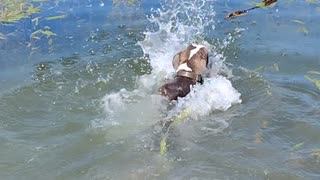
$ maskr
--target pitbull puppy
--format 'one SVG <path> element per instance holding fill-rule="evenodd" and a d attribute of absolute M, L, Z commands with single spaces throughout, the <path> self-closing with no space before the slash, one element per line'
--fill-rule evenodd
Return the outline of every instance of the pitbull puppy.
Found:
<path fill-rule="evenodd" d="M 202 76 L 207 68 L 208 62 L 208 51 L 205 46 L 196 44 L 191 44 L 185 49 L 175 55 L 172 62 L 173 67 L 176 71 L 176 75 L 173 80 L 170 81 L 159 88 L 160 95 L 166 96 L 170 101 L 175 100 L 179 97 L 185 97 L 190 91 L 192 86 L 198 83 L 202 84 L 203 80 Z"/>

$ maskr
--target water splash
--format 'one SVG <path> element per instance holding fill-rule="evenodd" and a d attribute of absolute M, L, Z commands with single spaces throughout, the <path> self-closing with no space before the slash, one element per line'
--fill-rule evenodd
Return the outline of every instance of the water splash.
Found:
<path fill-rule="evenodd" d="M 238 91 L 233 88 L 231 82 L 227 78 L 220 76 L 208 78 L 203 85 L 196 85 L 188 95 L 184 98 L 178 99 L 178 102 L 176 106 L 176 111 L 180 112 L 187 109 L 191 112 L 190 116 L 194 119 L 203 116 L 208 115 L 211 111 L 216 110 L 226 111 L 228 109 L 234 104 L 241 103 L 240 95 L 241 95 Z"/>
<path fill-rule="evenodd" d="M 165 0 L 163 3 L 162 9 L 153 10 L 154 13 L 149 17 L 149 21 L 156 26 L 156 31 L 153 29 L 149 31 L 145 32 L 146 37 L 144 41 L 139 42 L 139 44 L 142 48 L 145 54 L 148 54 L 151 60 L 150 62 L 153 69 L 154 74 L 158 74 L 162 72 L 169 74 L 173 72 L 171 61 L 174 54 L 183 49 L 191 43 L 196 42 L 209 46 L 211 45 L 203 40 L 205 29 L 209 29 L 214 30 L 214 21 L 215 13 L 213 10 L 213 5 L 208 1 L 201 0 L 189 1 Z"/>
<path fill-rule="evenodd" d="M 209 59 L 210 63 L 210 69 L 208 72 L 211 78 L 207 78 L 204 85 L 195 86 L 192 91 L 187 97 L 179 99 L 176 107 L 172 110 L 173 114 L 178 113 L 187 108 L 191 109 L 192 113 L 192 118 L 196 118 L 200 116 L 204 116 L 215 110 L 226 110 L 236 103 L 241 103 L 240 94 L 233 88 L 231 83 L 227 78 L 218 74 L 223 74 L 228 77 L 232 77 L 232 71 L 228 68 L 224 62 L 225 58 L 223 54 L 217 53 L 217 46 L 206 41 L 206 33 L 214 30 L 215 19 L 214 1 L 197 0 L 193 1 L 164 0 L 161 9 L 152 10 L 153 14 L 148 18 L 152 25 L 145 33 L 145 40 L 137 42 L 143 50 L 144 54 L 149 57 L 149 61 L 152 68 L 152 73 L 140 76 L 137 80 L 137 89 L 131 92 L 124 90 L 111 94 L 107 94 L 103 100 L 106 114 L 111 117 L 113 121 L 117 121 L 112 114 L 120 114 L 123 112 L 118 110 L 126 107 L 130 107 L 133 102 L 129 100 L 135 99 L 138 102 L 144 99 L 150 99 L 151 94 L 157 94 L 157 88 L 160 87 L 164 79 L 172 78 L 174 74 L 174 70 L 172 66 L 172 59 L 175 54 L 190 44 L 194 42 L 205 45 L 209 50 L 210 55 Z M 219 49 L 227 47 L 228 43 L 232 42 L 233 37 L 229 34 L 223 41 L 222 47 L 218 47 Z M 163 106 L 160 102 L 158 106 Z M 141 107 L 141 111 L 146 107 Z M 150 111 L 149 113 L 158 113 Z M 158 120 L 161 120 L 159 116 Z"/>

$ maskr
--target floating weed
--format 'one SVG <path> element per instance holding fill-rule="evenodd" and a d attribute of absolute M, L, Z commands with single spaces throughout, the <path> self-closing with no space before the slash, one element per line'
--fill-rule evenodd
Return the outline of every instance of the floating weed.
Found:
<path fill-rule="evenodd" d="M 304 33 L 305 35 L 309 34 L 309 30 L 304 26 L 300 26 L 302 27 L 299 27 L 297 31 L 300 32 Z"/>
<path fill-rule="evenodd" d="M 270 123 L 269 121 L 265 120 L 264 120 L 260 122 L 260 126 L 261 128 L 265 128 L 269 127 Z"/>
<path fill-rule="evenodd" d="M 5 23 L 13 23 L 18 21 L 24 18 L 26 18 L 33 14 L 41 12 L 40 11 L 40 9 L 34 6 L 30 1 L 24 0 L 13 0 L 15 1 L 9 0 L 1 0 L 0 3 L 0 22 Z"/>
<path fill-rule="evenodd" d="M 290 150 L 291 152 L 296 151 L 301 148 L 304 144 L 304 142 L 296 144 L 294 146 L 290 148 Z"/>
<path fill-rule="evenodd" d="M 303 33 L 306 35 L 310 32 L 309 31 L 304 25 L 305 23 L 302 21 L 297 19 L 294 19 L 290 21 L 301 25 L 297 30 L 298 32 L 302 32 Z"/>
<path fill-rule="evenodd" d="M 304 27 L 304 22 L 298 19 L 293 19 L 290 21 L 301 25 L 298 29 L 297 31 L 300 32 L 304 33 L 306 35 L 310 34 L 309 33 L 309 31 L 305 25 Z"/>
<path fill-rule="evenodd" d="M 303 76 L 309 81 L 315 84 L 318 89 L 320 90 L 320 79 L 311 78 L 311 77 L 307 75 Z"/>
<path fill-rule="evenodd" d="M 291 3 L 297 0 L 285 0 L 287 4 L 288 3 Z"/>
<path fill-rule="evenodd" d="M 259 66 L 253 71 L 261 71 L 265 70 L 265 67 L 263 66 Z"/>
<path fill-rule="evenodd" d="M 255 72 L 259 72 L 267 70 L 274 71 L 275 71 L 279 72 L 280 70 L 280 68 L 278 64 L 276 63 L 274 63 L 273 66 L 267 67 L 263 66 L 259 66 L 255 69 L 254 70 Z"/>
<path fill-rule="evenodd" d="M 310 3 L 318 3 L 320 1 L 316 0 L 305 0 L 305 2 Z"/>
<path fill-rule="evenodd" d="M 256 132 L 255 137 L 255 143 L 258 144 L 264 143 L 263 142 L 264 140 L 262 136 L 262 131 L 260 130 Z"/>
<path fill-rule="evenodd" d="M 280 70 L 279 66 L 276 62 L 273 66 L 275 71 L 279 72 Z"/>
<path fill-rule="evenodd" d="M 296 23 L 300 24 L 304 24 L 304 22 L 300 20 L 296 19 L 294 19 L 290 21 Z"/>
<path fill-rule="evenodd" d="M 311 155 L 315 158 L 317 163 L 320 163 L 320 149 L 316 149 L 312 150 L 312 151 Z"/>
<path fill-rule="evenodd" d="M 49 30 L 51 29 L 47 27 L 46 26 L 44 30 L 41 29 L 36 31 L 35 31 L 31 34 L 31 38 L 38 39 L 39 39 L 41 38 L 37 35 L 46 35 L 47 37 L 48 38 L 52 36 L 54 36 L 58 35 L 53 32 Z"/>
<path fill-rule="evenodd" d="M 268 8 L 267 7 L 275 5 L 275 4 L 277 0 L 262 0 L 264 1 L 259 3 L 255 2 L 251 2 L 250 5 L 254 7 L 264 8 Z"/>
<path fill-rule="evenodd" d="M 160 153 L 161 155 L 165 155 L 167 152 L 167 140 L 168 134 L 170 130 L 171 127 L 177 125 L 183 121 L 184 120 L 188 118 L 190 114 L 190 110 L 188 109 L 185 110 L 178 114 L 175 118 L 165 122 L 163 123 L 167 123 L 162 127 L 167 127 L 166 131 L 161 140 L 160 145 Z"/>
<path fill-rule="evenodd" d="M 55 16 L 47 17 L 46 20 L 53 20 L 62 19 L 66 17 L 66 15 L 59 15 Z"/>
<path fill-rule="evenodd" d="M 49 0 L 32 0 L 32 2 L 47 2 Z"/>
<path fill-rule="evenodd" d="M 40 11 L 40 9 L 33 6 L 35 5 L 31 4 L 30 5 L 27 10 L 28 11 L 26 11 L 28 15 L 35 14 L 35 13 L 39 13 Z"/>
<path fill-rule="evenodd" d="M 189 117 L 190 113 L 189 110 L 184 110 L 186 111 L 182 111 L 172 122 L 172 125 L 176 125 L 180 123 L 182 121 Z"/>
<path fill-rule="evenodd" d="M 250 4 L 249 2 L 249 5 L 254 7 L 265 8 L 266 7 L 264 3 L 263 2 L 259 3 L 255 2 L 251 2 Z"/>
<path fill-rule="evenodd" d="M 256 131 L 255 138 L 255 143 L 257 144 L 259 144 L 263 143 L 264 140 L 263 135 L 263 129 L 265 129 L 269 127 L 270 123 L 270 122 L 266 120 L 262 120 L 260 123 L 260 128 Z"/>
<path fill-rule="evenodd" d="M 272 93 L 270 89 L 267 89 L 266 91 L 267 95 L 272 96 Z"/>
<path fill-rule="evenodd" d="M 113 4 L 116 5 L 118 5 L 125 2 L 126 3 L 128 3 L 130 5 L 134 5 L 141 0 L 129 0 L 125 1 L 119 0 L 113 0 Z"/>
<path fill-rule="evenodd" d="M 160 145 L 160 153 L 161 155 L 165 155 L 167 152 L 167 138 L 165 137 L 161 140 Z"/>
<path fill-rule="evenodd" d="M 320 11 L 320 7 L 317 7 L 316 9 L 319 13 Z"/>
<path fill-rule="evenodd" d="M 51 37 L 48 41 L 48 45 L 51 46 L 53 43 L 53 39 Z"/>
<path fill-rule="evenodd" d="M 309 81 L 316 85 L 319 90 L 320 90 L 320 80 L 319 78 L 315 78 L 308 76 L 311 75 L 314 76 L 320 75 L 320 71 L 311 70 L 311 71 L 306 72 L 310 75 L 308 75 L 307 75 L 303 76 Z"/>
<path fill-rule="evenodd" d="M 134 4 L 135 2 L 135 0 L 129 0 L 127 1 L 131 4 Z"/>
<path fill-rule="evenodd" d="M 6 35 L 5 35 L 1 33 L 0 34 L 0 40 L 5 40 L 6 39 Z"/>
<path fill-rule="evenodd" d="M 42 17 L 38 17 L 34 18 L 31 20 L 32 24 L 33 22 L 35 26 L 38 26 L 39 22 L 39 19 Z"/>
<path fill-rule="evenodd" d="M 320 75 L 320 72 L 318 71 L 317 71 L 311 70 L 313 71 L 309 71 L 306 73 L 313 74 Z"/>

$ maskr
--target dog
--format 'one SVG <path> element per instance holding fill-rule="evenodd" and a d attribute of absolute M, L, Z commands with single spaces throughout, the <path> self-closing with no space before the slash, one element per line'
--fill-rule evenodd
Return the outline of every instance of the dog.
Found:
<path fill-rule="evenodd" d="M 195 44 L 191 44 L 185 49 L 177 53 L 174 57 L 172 61 L 173 68 L 175 69 L 176 73 L 175 77 L 170 81 L 159 88 L 159 94 L 166 97 L 171 101 L 176 100 L 180 97 L 181 98 L 186 96 L 191 90 L 192 86 L 198 83 L 203 84 L 203 76 L 207 68 L 208 64 L 208 52 L 207 48 L 203 45 Z"/>

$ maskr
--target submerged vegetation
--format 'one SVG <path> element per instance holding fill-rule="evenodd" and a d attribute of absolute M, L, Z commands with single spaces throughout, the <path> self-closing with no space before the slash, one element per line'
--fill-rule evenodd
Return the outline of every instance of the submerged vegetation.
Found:
<path fill-rule="evenodd" d="M 305 78 L 312 83 L 320 90 L 320 78 L 312 77 L 310 76 L 319 76 L 320 74 L 320 72 L 318 71 L 308 71 L 307 74 L 309 75 L 305 75 Z"/>
<path fill-rule="evenodd" d="M 1 0 L 0 3 L 0 22 L 5 23 L 11 23 L 16 22 L 24 18 L 26 18 L 33 14 L 41 12 L 40 11 L 40 9 L 34 6 L 34 5 L 32 2 L 40 1 L 38 0 L 29 1 L 27 0 Z"/>
<path fill-rule="evenodd" d="M 132 5 L 136 3 L 141 2 L 141 0 L 113 0 L 113 4 L 116 5 L 123 3 L 127 4 Z"/>
<path fill-rule="evenodd" d="M 48 2 L 48 0 L 1 0 L 0 3 L 0 23 L 12 23 L 17 22 L 22 19 L 27 18 L 34 14 L 41 12 L 40 8 L 35 6 L 35 3 Z M 135 0 L 113 0 L 114 5 L 115 4 L 126 3 L 132 5 L 139 1 Z M 46 20 L 51 20 L 60 19 L 65 17 L 65 15 L 56 15 L 58 16 L 48 17 L 47 16 Z"/>

